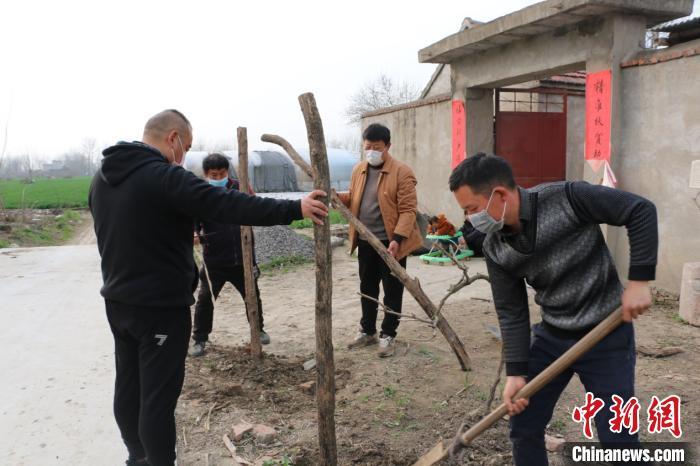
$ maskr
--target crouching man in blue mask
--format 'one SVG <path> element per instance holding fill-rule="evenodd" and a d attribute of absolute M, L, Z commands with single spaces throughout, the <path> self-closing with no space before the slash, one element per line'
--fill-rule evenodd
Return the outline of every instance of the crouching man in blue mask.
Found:
<path fill-rule="evenodd" d="M 204 354 L 207 341 L 213 325 L 214 302 L 226 282 L 231 283 L 237 290 L 245 302 L 245 283 L 240 229 L 240 225 L 223 223 L 215 221 L 202 221 L 195 224 L 196 241 L 201 241 L 204 250 L 203 254 L 204 264 L 200 272 L 200 288 L 195 308 L 192 338 L 194 342 L 189 352 L 190 356 L 197 357 Z M 229 160 L 221 153 L 212 153 L 203 160 L 202 168 L 209 184 L 229 191 L 239 191 L 239 181 L 231 178 L 229 173 L 230 165 Z M 258 304 L 259 326 L 261 331 L 260 340 L 263 345 L 270 344 L 270 338 L 263 328 L 263 319 L 262 306 L 257 280 L 260 274 L 254 257 L 255 292 Z M 246 305 L 246 314 L 249 320 L 248 310 Z"/>
<path fill-rule="evenodd" d="M 656 210 L 652 202 L 631 193 L 583 182 L 558 182 L 525 189 L 516 186 L 511 168 L 503 158 L 479 153 L 466 159 L 455 168 L 449 180 L 450 188 L 474 228 L 486 234 L 483 247 L 504 346 L 507 378 L 502 396 L 510 415 L 510 435 L 515 466 L 541 466 L 549 464 L 543 436 L 559 397 L 575 372 L 586 389 L 606 404 L 595 416 L 598 437 L 604 447 L 612 445 L 638 446 L 638 434 L 630 435 L 625 428 L 619 433 L 611 432 L 609 421 L 612 417 L 613 395 L 619 395 L 625 402 L 633 397 L 636 354 L 632 320 L 649 308 L 651 300 L 648 282 L 655 278 L 658 242 Z M 583 336 L 621 305 L 625 322 L 530 399 L 514 399 L 514 395 L 526 384 L 576 343 Z M 627 287 L 622 286 L 599 224 L 626 226 L 630 245 L 630 262 Z M 535 289 L 535 301 L 541 306 L 542 321 L 531 329 L 526 282 Z"/>

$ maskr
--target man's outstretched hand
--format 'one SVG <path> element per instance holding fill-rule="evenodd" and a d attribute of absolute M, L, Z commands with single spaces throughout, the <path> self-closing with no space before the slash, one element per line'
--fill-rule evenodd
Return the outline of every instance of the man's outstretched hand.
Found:
<path fill-rule="evenodd" d="M 324 203 L 316 198 L 328 196 L 323 190 L 315 190 L 301 200 L 301 208 L 303 217 L 311 219 L 315 223 L 319 225 L 324 225 L 324 220 L 328 215 L 328 206 Z"/>

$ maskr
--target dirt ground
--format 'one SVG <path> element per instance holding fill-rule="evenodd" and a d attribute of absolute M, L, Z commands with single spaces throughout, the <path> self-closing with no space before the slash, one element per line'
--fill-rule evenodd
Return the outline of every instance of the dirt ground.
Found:
<path fill-rule="evenodd" d="M 24 247 L 89 244 L 94 241 L 94 235 L 91 217 L 89 211 L 82 209 L 10 209 L 0 211 L 0 249 L 6 247 Z"/>
<path fill-rule="evenodd" d="M 96 240 L 93 222 L 90 212 L 87 210 L 79 211 L 81 215 L 81 222 L 75 230 L 74 234 L 68 242 L 67 245 L 79 245 L 96 244 Z"/>
<path fill-rule="evenodd" d="M 342 248 L 333 250 L 333 331 L 338 385 L 336 419 L 339 463 L 345 465 L 409 465 L 441 439 L 451 439 L 462 422 L 475 423 L 483 411 L 499 365 L 500 342 L 490 330 L 498 327 L 488 283 L 480 280 L 452 297 L 445 308 L 445 316 L 462 339 L 472 359 L 472 372 L 462 372 L 448 345 L 425 324 L 405 320 L 400 326 L 395 357 L 379 360 L 371 348 L 349 351 L 344 347 L 357 329 L 360 313 L 358 290 L 357 261 Z M 274 426 L 279 437 L 267 446 L 247 437 L 235 444 L 241 457 L 260 466 L 318 464 L 316 413 L 313 396 L 303 392 L 298 385 L 315 379 L 315 371 L 304 371 L 301 364 L 314 356 L 314 272 L 311 264 L 289 272 L 263 275 L 260 282 L 266 329 L 272 338 L 261 363 L 250 362 L 244 349 L 249 333 L 240 296 L 227 284 L 218 302 L 208 355 L 188 360 L 185 386 L 177 409 L 179 465 L 225 465 L 234 464 L 221 438 L 240 420 Z M 699 396 L 700 330 L 676 320 L 678 302 L 671 296 L 660 295 L 652 310 L 636 323 L 638 347 L 681 346 L 685 352 L 661 359 L 637 356 L 637 395 L 642 405 L 641 425 L 646 426 L 645 410 L 652 395 L 663 397 L 674 393 L 682 397 L 683 441 L 697 442 L 700 437 Z M 461 463 L 497 465 L 512 464 L 505 420 L 501 422 L 477 440 Z M 561 398 L 548 430 L 551 435 L 563 435 L 567 441 L 581 441 L 581 426 L 570 420 L 573 406 L 582 404 L 584 390 L 576 377 Z M 418 277 L 427 293 L 436 303 L 461 274 L 456 267 L 425 265 L 416 258 L 409 258 L 408 272 Z M 404 313 L 424 315 L 409 293 L 404 294 Z M 482 259 L 470 261 L 471 272 L 486 272 Z M 532 304 L 532 322 L 540 321 L 538 309 Z M 673 440 L 669 435 L 654 435 L 653 440 Z M 495 407 L 500 401 L 501 383 L 496 391 Z M 558 454 L 549 454 L 556 465 Z"/>

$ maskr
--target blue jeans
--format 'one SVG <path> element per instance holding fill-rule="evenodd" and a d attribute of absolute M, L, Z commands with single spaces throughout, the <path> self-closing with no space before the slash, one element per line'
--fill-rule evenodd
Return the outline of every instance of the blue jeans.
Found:
<path fill-rule="evenodd" d="M 528 407 L 521 413 L 510 418 L 510 438 L 513 445 L 513 458 L 516 466 L 547 466 L 548 462 L 544 439 L 545 429 L 551 419 L 555 405 L 574 373 L 578 375 L 586 390 L 605 402 L 605 406 L 597 414 L 594 420 L 599 440 L 603 447 L 622 444 L 638 445 L 638 435 L 630 435 L 624 427 L 620 433 L 611 433 L 608 422 L 614 416 L 610 409 L 613 403 L 611 395 L 619 395 L 625 402 L 634 395 L 634 382 L 636 357 L 635 350 L 634 328 L 632 324 L 624 323 L 587 352 L 568 369 L 558 376 L 530 399 Z M 534 335 L 531 343 L 528 380 L 533 378 L 576 343 L 577 339 L 564 339 L 554 335 L 540 324 L 533 326 Z M 586 441 L 582 433 L 580 439 L 566 439 L 570 441 Z M 577 405 L 583 405 L 586 398 L 582 395 Z"/>

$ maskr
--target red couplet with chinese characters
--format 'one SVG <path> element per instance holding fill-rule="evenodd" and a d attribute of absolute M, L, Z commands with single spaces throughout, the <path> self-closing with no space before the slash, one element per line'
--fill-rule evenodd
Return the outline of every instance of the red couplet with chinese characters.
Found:
<path fill-rule="evenodd" d="M 466 114 L 464 102 L 461 100 L 452 100 L 452 169 L 463 160 L 466 158 Z"/>
<path fill-rule="evenodd" d="M 611 82 L 612 78 L 611 69 L 598 72 L 587 74 L 586 81 L 586 98 L 585 157 L 596 171 L 603 165 L 605 161 L 610 162 L 611 148 Z"/>

